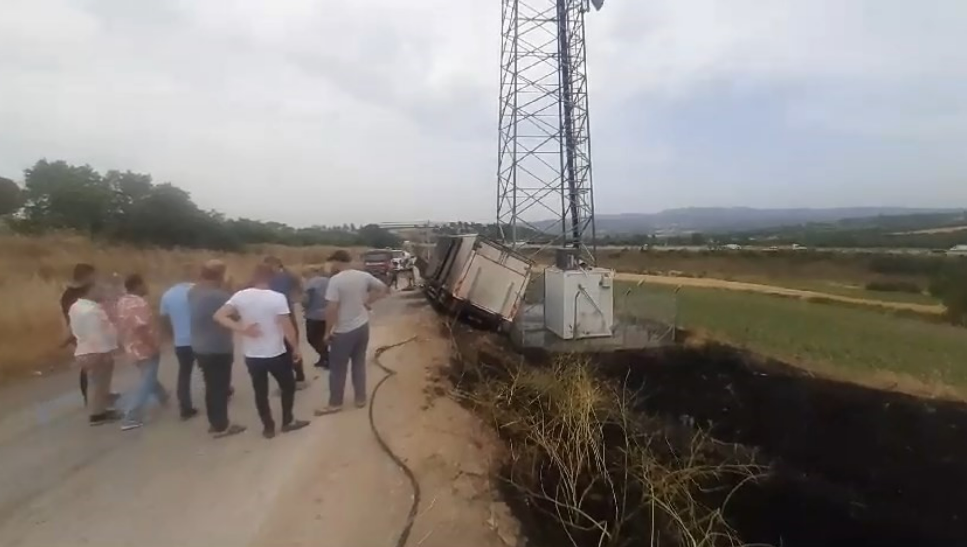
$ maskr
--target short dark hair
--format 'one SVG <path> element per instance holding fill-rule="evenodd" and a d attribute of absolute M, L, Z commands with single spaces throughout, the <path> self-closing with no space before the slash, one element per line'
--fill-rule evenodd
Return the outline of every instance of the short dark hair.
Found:
<path fill-rule="evenodd" d="M 335 251 L 329 256 L 328 261 L 333 262 L 348 263 L 352 261 L 350 254 L 345 250 L 340 249 Z"/>
<path fill-rule="evenodd" d="M 88 263 L 79 263 L 74 266 L 72 274 L 72 280 L 78 283 L 86 280 L 96 272 L 95 267 Z"/>
<path fill-rule="evenodd" d="M 274 266 L 275 267 L 279 267 L 283 265 L 282 261 L 279 257 L 272 255 L 265 257 L 263 262 L 268 265 Z"/>
<path fill-rule="evenodd" d="M 255 266 L 253 273 L 252 282 L 255 283 L 262 283 L 269 282 L 276 273 L 270 264 L 262 263 Z"/>
<path fill-rule="evenodd" d="M 144 286 L 145 282 L 143 278 L 140 274 L 135 273 L 129 275 L 125 278 L 124 283 L 125 288 L 128 292 L 132 292 L 139 288 Z"/>
<path fill-rule="evenodd" d="M 203 264 L 201 269 L 200 276 L 202 279 L 210 281 L 219 281 L 224 277 L 226 270 L 226 265 L 223 261 L 216 259 L 211 259 Z"/>

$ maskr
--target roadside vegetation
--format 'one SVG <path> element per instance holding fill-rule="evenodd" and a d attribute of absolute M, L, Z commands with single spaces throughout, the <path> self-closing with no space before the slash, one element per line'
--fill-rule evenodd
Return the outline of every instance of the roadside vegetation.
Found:
<path fill-rule="evenodd" d="M 517 354 L 498 337 L 455 327 L 454 358 L 449 371 L 456 398 L 474 410 L 499 433 L 506 447 L 494 470 L 507 502 L 521 521 L 529 544 L 538 547 L 620 547 L 661 545 L 679 547 L 860 545 L 895 546 L 897 537 L 917 545 L 940 547 L 967 533 L 962 516 L 967 497 L 961 485 L 967 478 L 962 428 L 967 426 L 967 407 L 959 402 L 929 400 L 810 375 L 808 371 L 721 345 L 682 346 L 581 355 Z"/>
<path fill-rule="evenodd" d="M 967 330 L 956 326 L 920 320 L 860 307 L 818 303 L 757 293 L 700 288 L 682 287 L 677 294 L 679 301 L 679 326 L 697 337 L 720 341 L 769 357 L 796 364 L 806 369 L 864 383 L 922 393 L 967 395 Z M 627 295 L 628 300 L 619 306 L 627 313 L 648 316 L 647 302 L 655 293 L 671 296 L 675 287 L 620 283 L 616 295 Z"/>
<path fill-rule="evenodd" d="M 582 547 L 616 547 L 639 544 L 697 547 L 737 546 L 744 544 L 722 512 L 730 497 L 745 484 L 765 475 L 766 468 L 756 463 L 753 452 L 715 442 L 702 432 L 634 412 L 634 394 L 596 374 L 588 359 L 565 357 L 539 368 L 496 350 L 478 350 L 468 336 L 456 344 L 457 355 L 450 371 L 458 399 L 471 407 L 499 432 L 508 451 L 499 474 L 505 494 L 531 538 L 543 545 Z"/>
<path fill-rule="evenodd" d="M 145 247 L 214 249 L 240 252 L 251 244 L 363 246 L 380 248 L 400 246 L 398 237 L 374 224 L 357 227 L 352 225 L 294 228 L 282 223 L 242 218 L 228 219 L 220 212 L 203 209 L 193 201 L 189 193 L 169 182 L 156 183 L 150 174 L 113 170 L 102 173 L 87 165 L 72 165 L 65 162 L 42 159 L 24 172 L 22 188 L 9 179 L 0 179 L 0 227 L 24 235 L 38 235 L 65 230 L 99 240 Z"/>

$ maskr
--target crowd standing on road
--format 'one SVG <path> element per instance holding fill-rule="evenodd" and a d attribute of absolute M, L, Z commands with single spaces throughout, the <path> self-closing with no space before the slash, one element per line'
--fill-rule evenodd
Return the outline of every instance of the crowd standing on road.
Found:
<path fill-rule="evenodd" d="M 71 335 L 64 343 L 74 345 L 75 364 L 80 368 L 80 386 L 91 426 L 120 421 L 123 431 L 144 427 L 146 410 L 152 400 L 165 407 L 171 397 L 158 378 L 164 340 L 170 339 L 178 364 L 176 392 L 181 420 L 189 420 L 199 414 L 191 398 L 191 378 L 196 362 L 205 382 L 205 408 L 211 436 L 220 438 L 246 432 L 246 426 L 230 421 L 229 408 L 236 336 L 250 375 L 264 438 L 304 428 L 310 423 L 293 416 L 295 392 L 306 385 L 294 305 L 300 301 L 304 310 L 306 340 L 318 355 L 313 366 L 330 371 L 328 404 L 314 413 L 321 416 L 341 411 L 347 375 L 351 376 L 356 407 L 366 406 L 366 355 L 369 339 L 369 312 L 373 303 L 387 294 L 388 287 L 369 273 L 351 268 L 352 258 L 346 251 L 336 251 L 329 259 L 330 278 L 321 267 L 308 270 L 305 284 L 276 257 L 269 257 L 256 267 L 246 288 L 233 292 L 226 282 L 226 265 L 221 260 L 210 260 L 199 266 L 186 266 L 181 280 L 162 293 L 157 315 L 147 301 L 148 285 L 141 275 L 133 272 L 124 279 L 122 295 L 116 273 L 110 282 L 101 280 L 94 265 L 78 264 L 60 302 Z M 121 355 L 140 372 L 136 387 L 122 397 L 110 392 L 115 367 Z M 277 429 L 269 400 L 269 376 L 276 380 L 281 398 L 281 420 Z"/>

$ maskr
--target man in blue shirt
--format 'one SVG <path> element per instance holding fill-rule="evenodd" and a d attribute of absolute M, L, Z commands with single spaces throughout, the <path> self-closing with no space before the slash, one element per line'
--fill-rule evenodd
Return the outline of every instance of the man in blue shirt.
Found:
<path fill-rule="evenodd" d="M 285 268 L 280 258 L 273 256 L 269 256 L 263 261 L 275 272 L 269 283 L 269 289 L 285 296 L 290 310 L 289 318 L 297 335 L 299 331 L 295 315 L 295 303 L 301 299 L 302 286 L 299 277 Z M 301 360 L 294 360 L 296 389 L 303 389 L 307 387 L 306 378 Z M 300 348 L 292 348 L 285 340 L 286 350 L 291 356 Z"/>
<path fill-rule="evenodd" d="M 192 418 L 198 414 L 191 401 L 191 380 L 195 359 L 191 344 L 191 316 L 188 301 L 188 293 L 194 284 L 186 280 L 191 278 L 191 270 L 187 268 L 183 279 L 187 279 L 171 287 L 162 295 L 160 303 L 160 315 L 167 320 L 161 322 L 173 341 L 176 356 L 179 364 L 177 384 L 177 394 L 179 402 L 181 418 L 185 420 Z"/>

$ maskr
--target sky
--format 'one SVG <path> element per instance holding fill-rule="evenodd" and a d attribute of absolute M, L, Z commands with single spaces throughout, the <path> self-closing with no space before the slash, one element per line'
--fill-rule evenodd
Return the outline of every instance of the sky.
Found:
<path fill-rule="evenodd" d="M 22 171 L 40 158 L 148 173 L 188 190 L 199 205 L 229 214 L 301 225 L 423 220 L 492 220 L 496 209 L 497 110 L 501 12 L 499 0 L 195 0 L 0 0 L 0 176 L 22 179 Z M 813 207 L 900 205 L 923 207 L 967 207 L 967 3 L 962 0 L 607 0 L 603 10 L 587 17 L 588 62 L 596 210 L 603 213 L 632 213 L 691 206 Z"/>

